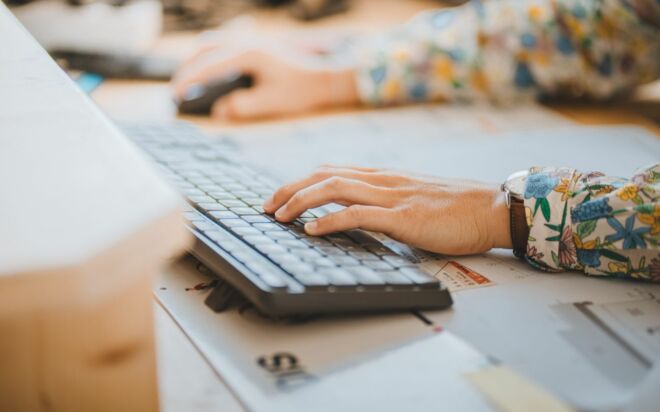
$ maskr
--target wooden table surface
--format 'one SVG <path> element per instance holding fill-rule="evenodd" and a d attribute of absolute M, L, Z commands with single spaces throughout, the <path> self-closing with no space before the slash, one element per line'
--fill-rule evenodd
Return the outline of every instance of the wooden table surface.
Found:
<path fill-rule="evenodd" d="M 163 411 L 218 411 L 231 412 L 244 410 L 240 404 L 168 314 L 156 303 L 155 307 L 156 317 L 161 407 Z M 296 22 L 282 11 L 271 10 L 257 12 L 254 16 L 260 30 L 278 32 L 284 27 L 288 31 L 313 31 L 339 28 L 343 30 L 370 31 L 382 29 L 404 21 L 420 11 L 438 6 L 437 2 L 416 0 L 412 1 L 386 0 L 372 1 L 353 1 L 351 11 L 313 24 Z M 168 84 L 163 82 L 108 80 L 91 96 L 111 118 L 123 120 L 164 121 L 177 119 Z M 579 123 L 590 124 L 637 124 L 647 128 L 660 136 L 660 126 L 641 114 L 638 105 L 604 105 L 594 106 L 574 104 L 557 104 L 550 107 Z M 195 47 L 195 35 L 178 34 L 164 37 L 155 50 L 160 53 L 183 55 Z M 660 111 L 660 82 L 639 90 L 639 100 L 647 112 Z M 241 124 L 230 124 L 196 118 L 181 118 L 193 122 L 207 130 L 214 130 L 241 127 Z"/>

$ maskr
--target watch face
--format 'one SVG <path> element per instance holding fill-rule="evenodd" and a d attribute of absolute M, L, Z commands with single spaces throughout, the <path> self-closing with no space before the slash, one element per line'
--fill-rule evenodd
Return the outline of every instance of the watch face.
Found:
<path fill-rule="evenodd" d="M 511 194 L 517 197 L 522 198 L 524 190 L 524 184 L 529 173 L 528 169 L 511 174 L 507 179 L 504 186 Z"/>

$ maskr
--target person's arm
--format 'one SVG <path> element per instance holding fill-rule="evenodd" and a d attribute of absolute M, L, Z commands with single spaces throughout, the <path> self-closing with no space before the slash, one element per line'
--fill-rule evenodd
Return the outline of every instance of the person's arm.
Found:
<path fill-rule="evenodd" d="M 362 44 L 356 50 L 358 91 L 362 101 L 371 104 L 384 104 L 428 100 L 470 100 L 481 98 L 502 102 L 510 102 L 524 97 L 561 94 L 576 97 L 607 98 L 630 90 L 635 85 L 653 80 L 660 76 L 660 36 L 659 2 L 653 0 L 474 0 L 459 7 L 423 13 L 401 28 Z"/>
<path fill-rule="evenodd" d="M 357 228 L 379 232 L 415 247 L 442 254 L 461 255 L 480 253 L 496 248 L 511 248 L 510 219 L 504 194 L 498 186 L 472 181 L 409 175 L 380 169 L 326 166 L 309 176 L 280 188 L 263 205 L 265 212 L 274 214 L 279 221 L 292 221 L 309 209 L 332 203 L 344 205 L 343 209 L 306 223 L 305 231 L 313 236 Z M 660 165 L 656 165 L 627 181 L 603 176 L 597 173 L 581 174 L 569 169 L 533 169 L 525 188 L 525 206 L 529 209 L 530 235 L 527 258 L 535 267 L 553 271 L 568 269 L 584 270 L 588 274 L 611 276 L 626 276 L 660 281 L 660 200 Z"/>
<path fill-rule="evenodd" d="M 660 253 L 658 249 L 660 241 L 660 164 L 641 171 L 630 180 L 607 177 L 600 173 L 581 173 L 572 169 L 532 169 L 525 186 L 525 206 L 530 226 L 530 237 L 528 243 L 527 260 L 538 268 L 551 271 L 570 269 L 583 270 L 587 275 L 627 277 L 660 281 Z"/>

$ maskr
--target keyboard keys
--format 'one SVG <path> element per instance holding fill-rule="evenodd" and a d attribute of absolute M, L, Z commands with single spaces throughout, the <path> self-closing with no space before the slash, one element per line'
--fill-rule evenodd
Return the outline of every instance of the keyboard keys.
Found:
<path fill-rule="evenodd" d="M 275 232 L 266 232 L 266 235 L 273 239 L 278 240 L 292 240 L 296 239 L 296 237 L 290 233 L 283 231 L 279 231 Z"/>
<path fill-rule="evenodd" d="M 307 248 L 303 249 L 293 250 L 292 253 L 306 261 L 311 262 L 324 257 L 322 254 L 315 250 L 310 248 Z M 281 242 L 278 243 L 282 244 Z"/>
<path fill-rule="evenodd" d="M 255 228 L 263 232 L 283 231 L 282 227 L 276 224 L 272 223 L 268 222 L 270 223 L 258 223 L 253 225 Z"/>
<path fill-rule="evenodd" d="M 412 280 L 407 277 L 399 271 L 395 271 L 389 270 L 391 271 L 379 271 L 378 274 L 381 278 L 383 278 L 388 285 L 408 285 L 413 283 Z"/>
<path fill-rule="evenodd" d="M 381 284 L 385 281 L 378 274 L 378 273 L 373 270 L 363 266 L 359 266 L 353 267 L 347 269 L 350 273 L 354 275 L 359 284 L 364 285 L 376 285 Z"/>
<path fill-rule="evenodd" d="M 249 215 L 258 215 L 258 211 L 257 213 L 254 209 L 247 207 L 230 207 L 229 209 L 233 212 L 240 216 Z"/>
<path fill-rule="evenodd" d="M 210 215 L 217 219 L 237 219 L 238 217 L 237 215 L 230 211 L 225 210 L 215 211 L 215 210 L 210 212 Z"/>
<path fill-rule="evenodd" d="M 429 286 L 432 287 L 437 287 L 440 283 L 438 279 L 416 268 L 404 268 L 399 271 L 410 279 L 416 284 Z"/>
<path fill-rule="evenodd" d="M 275 244 L 275 241 L 265 236 L 260 233 L 259 235 L 253 235 L 245 236 L 244 239 L 247 242 L 253 245 L 266 244 Z"/>
<path fill-rule="evenodd" d="M 359 230 L 352 230 L 320 237 L 308 236 L 304 230 L 304 224 L 326 214 L 325 208 L 316 208 L 305 212 L 292 223 L 277 222 L 274 216 L 264 214 L 262 206 L 264 200 L 272 195 L 275 186 L 263 173 L 229 160 L 232 154 L 229 148 L 217 145 L 192 130 L 186 133 L 169 128 L 143 137 L 142 145 L 156 158 L 162 174 L 189 199 L 190 206 L 184 210 L 184 215 L 196 229 L 204 233 L 206 237 L 243 264 L 252 272 L 250 279 L 257 275 L 263 282 L 260 287 L 268 286 L 272 292 L 302 293 L 302 288 L 327 292 L 352 291 L 392 289 L 387 292 L 407 290 L 411 293 L 440 289 L 440 282 L 388 248 L 367 232 Z M 154 128 L 142 128 L 148 132 Z M 411 302 L 415 302 L 415 297 L 411 295 Z"/>
<path fill-rule="evenodd" d="M 320 267 L 336 267 L 335 263 L 331 260 L 327 258 L 318 258 L 313 260 L 312 262 L 315 266 Z"/>
<path fill-rule="evenodd" d="M 262 233 L 253 227 L 246 226 L 244 227 L 236 227 L 232 228 L 232 231 L 237 234 L 241 236 L 258 235 Z"/>
<path fill-rule="evenodd" d="M 211 222 L 203 220 L 196 220 L 191 222 L 193 226 L 203 232 L 217 229 L 217 226 L 215 225 Z"/>
<path fill-rule="evenodd" d="M 188 196 L 188 199 L 193 203 L 197 203 L 195 204 L 202 203 L 211 203 L 215 202 L 215 199 L 211 198 L 210 196 L 202 195 L 194 195 L 192 196 Z"/>
<path fill-rule="evenodd" d="M 329 268 L 327 269 L 322 269 L 318 272 L 327 278 L 331 284 L 336 286 L 357 285 L 356 279 L 348 272 L 344 270 L 337 268 Z"/>
<path fill-rule="evenodd" d="M 376 270 L 392 270 L 393 268 L 390 264 L 384 261 L 380 260 L 367 260 L 363 261 L 363 263 L 370 268 Z"/>
<path fill-rule="evenodd" d="M 324 276 L 319 274 L 313 273 L 303 274 L 295 276 L 296 280 L 297 280 L 301 283 L 307 287 L 326 286 L 330 285 L 328 279 Z"/>
<path fill-rule="evenodd" d="M 227 209 L 226 207 L 218 203 L 212 202 L 214 203 L 201 203 L 197 204 L 198 207 L 204 211 L 208 212 L 215 211 L 226 211 Z"/>
<path fill-rule="evenodd" d="M 346 256 L 333 256 L 332 259 L 334 262 L 341 266 L 359 266 L 361 263 L 356 259 L 350 256 L 344 255 Z"/>
<path fill-rule="evenodd" d="M 259 244 L 255 245 L 256 248 L 263 253 L 267 255 L 272 254 L 282 253 L 286 253 L 287 249 L 280 245 L 273 243 L 268 244 L 266 243 L 262 243 L 264 244 Z"/>
<path fill-rule="evenodd" d="M 271 221 L 266 217 L 262 215 L 246 215 L 242 218 L 246 221 L 253 224 L 258 223 L 270 223 Z"/>
<path fill-rule="evenodd" d="M 234 228 L 243 226 L 248 227 L 250 227 L 248 223 L 240 219 L 232 218 L 229 218 L 225 219 L 219 219 L 220 222 L 224 225 L 230 228 Z"/>
<path fill-rule="evenodd" d="M 302 249 L 304 250 L 309 249 L 309 246 L 303 242 L 299 240 L 279 240 L 278 243 L 279 244 L 290 249 Z M 300 255 L 299 252 L 294 252 L 299 255 Z"/>
<path fill-rule="evenodd" d="M 220 203 L 228 208 L 246 207 L 247 205 L 243 202 L 239 200 L 235 199 L 229 199 L 225 200 L 219 200 L 219 204 Z"/>
<path fill-rule="evenodd" d="M 400 256 L 392 255 L 386 255 L 388 256 L 383 256 L 382 259 L 390 264 L 394 267 L 398 268 L 405 267 L 415 267 L 415 264 L 404 258 Z"/>

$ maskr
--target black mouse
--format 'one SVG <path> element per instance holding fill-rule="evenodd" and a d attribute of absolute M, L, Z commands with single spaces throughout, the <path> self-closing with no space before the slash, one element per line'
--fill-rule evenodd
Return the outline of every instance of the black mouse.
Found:
<path fill-rule="evenodd" d="M 250 88 L 253 84 L 253 77 L 240 73 L 236 73 L 231 75 L 213 80 L 205 84 L 195 84 L 189 87 L 182 98 L 177 101 L 178 112 L 188 114 L 209 115 L 214 102 L 218 99 L 240 88 Z"/>

